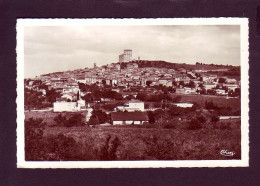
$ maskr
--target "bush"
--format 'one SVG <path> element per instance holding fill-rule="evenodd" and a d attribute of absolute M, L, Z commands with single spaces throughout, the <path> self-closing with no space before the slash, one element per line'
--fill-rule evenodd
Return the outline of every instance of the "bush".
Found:
<path fill-rule="evenodd" d="M 44 156 L 44 154 L 42 151 L 43 147 L 40 143 L 43 135 L 43 130 L 42 126 L 46 124 L 42 122 L 44 120 L 40 118 L 35 119 L 31 118 L 28 119 L 30 120 L 26 120 L 25 123 L 25 159 L 27 160 L 31 160 L 39 158 Z"/>
<path fill-rule="evenodd" d="M 63 114 L 60 114 L 54 118 L 54 120 L 56 124 L 61 126 L 65 126 L 65 124 L 67 120 L 68 119 L 64 116 L 61 115 Z"/>
<path fill-rule="evenodd" d="M 154 123 L 155 121 L 154 112 L 150 111 L 148 111 L 147 114 L 149 119 L 149 123 Z"/>
<path fill-rule="evenodd" d="M 219 129 L 224 130 L 230 130 L 231 128 L 231 123 L 229 122 L 227 123 L 221 123 Z"/>
<path fill-rule="evenodd" d="M 173 149 L 174 145 L 174 142 L 167 138 L 162 138 L 161 134 L 158 131 L 158 133 L 150 135 L 149 137 L 147 136 L 143 137 L 142 140 L 145 145 L 146 149 L 145 154 L 146 159 L 161 160 L 166 160 L 173 159 L 173 154 L 175 154 L 170 152 L 175 150 Z"/>
<path fill-rule="evenodd" d="M 168 121 L 164 122 L 163 127 L 163 128 L 170 129 L 175 129 L 176 127 L 176 122 L 172 120 L 170 121 Z"/>
<path fill-rule="evenodd" d="M 115 104 L 106 104 L 108 105 L 104 105 L 103 107 L 105 110 L 112 111 L 114 110 L 114 107 L 115 109 L 117 105 Z"/>
<path fill-rule="evenodd" d="M 154 123 L 150 123 L 146 122 L 140 127 L 145 128 L 156 128 L 156 124 Z"/>
<path fill-rule="evenodd" d="M 218 106 L 217 106 L 212 102 L 214 101 L 208 101 L 210 102 L 206 101 L 205 104 L 205 108 L 208 109 L 219 109 Z"/>
<path fill-rule="evenodd" d="M 176 128 L 175 125 L 171 124 L 172 123 L 168 123 L 164 125 L 163 128 L 170 129 L 175 129 Z"/>
<path fill-rule="evenodd" d="M 182 97 L 181 96 L 177 96 L 173 98 L 172 97 L 172 101 L 176 103 L 179 103 L 181 101 Z"/>
<path fill-rule="evenodd" d="M 206 122 L 206 118 L 202 115 L 201 115 L 197 117 L 197 120 L 202 123 L 205 123 Z"/>
<path fill-rule="evenodd" d="M 219 121 L 219 117 L 215 115 L 211 116 L 211 122 L 214 122 L 215 123 Z"/>
<path fill-rule="evenodd" d="M 36 138 L 34 138 L 30 135 L 26 134 L 27 140 L 26 139 L 25 157 L 26 161 L 35 161 L 44 160 L 46 161 L 51 160 L 62 161 L 67 160 L 65 161 L 86 160 L 96 160 L 97 156 L 89 149 L 93 148 L 87 144 L 87 145 L 78 142 L 72 137 L 59 133 L 58 135 L 52 135 L 45 137 L 42 136 L 44 135 L 40 135 Z"/>
<path fill-rule="evenodd" d="M 29 119 L 25 121 L 25 126 L 28 127 L 42 127 L 46 125 L 47 123 L 42 121 L 44 120 L 41 118 L 34 118 L 36 119 L 32 118 L 29 118 Z"/>
<path fill-rule="evenodd" d="M 105 136 L 105 139 L 103 144 L 97 152 L 100 160 L 117 160 L 116 153 L 118 147 L 121 143 L 118 137 L 113 135 L 112 136 L 109 134 Z"/>
<path fill-rule="evenodd" d="M 188 129 L 191 130 L 195 130 L 203 128 L 202 127 L 201 122 L 195 118 L 193 118 L 188 124 Z"/>
<path fill-rule="evenodd" d="M 66 116 L 63 116 L 60 114 L 54 118 L 54 122 L 55 121 L 57 125 L 62 126 L 68 127 L 79 126 L 83 126 L 85 123 L 85 119 L 83 115 L 79 113 L 74 113 L 76 114 L 72 114 L 72 116 L 68 119 L 67 120 Z"/>
<path fill-rule="evenodd" d="M 83 126 L 85 123 L 84 119 L 85 119 L 83 115 L 81 114 L 75 114 L 71 116 L 64 124 L 65 127 L 81 126 Z"/>
<path fill-rule="evenodd" d="M 65 136 L 65 135 L 60 133 L 60 134 L 53 136 L 49 136 L 46 140 L 47 150 L 50 154 L 51 153 L 55 154 L 56 158 L 55 159 L 57 158 L 61 160 L 73 160 L 78 150 L 76 142 L 74 138 Z"/>
<path fill-rule="evenodd" d="M 89 124 L 93 125 L 97 124 L 101 124 L 104 123 L 109 119 L 107 114 L 104 112 L 100 110 L 94 110 L 93 109 L 92 114 L 88 123 Z"/>

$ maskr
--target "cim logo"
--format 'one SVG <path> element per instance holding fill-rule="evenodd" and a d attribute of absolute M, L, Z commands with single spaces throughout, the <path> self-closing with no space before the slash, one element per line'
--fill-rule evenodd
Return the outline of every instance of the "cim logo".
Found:
<path fill-rule="evenodd" d="M 235 154 L 235 152 L 226 150 L 221 150 L 220 153 L 221 155 L 228 156 L 234 156 Z"/>

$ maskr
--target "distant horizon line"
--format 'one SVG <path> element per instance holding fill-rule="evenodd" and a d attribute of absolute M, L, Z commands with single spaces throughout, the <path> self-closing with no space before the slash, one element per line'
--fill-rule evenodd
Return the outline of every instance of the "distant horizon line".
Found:
<path fill-rule="evenodd" d="M 237 65 L 223 64 L 206 63 L 200 62 L 196 61 L 198 62 L 193 63 L 188 63 L 174 62 L 170 62 L 162 60 L 134 60 L 127 62 L 123 62 L 122 63 L 126 63 L 138 61 L 158 61 L 176 64 L 183 64 L 192 65 L 196 65 L 196 63 L 202 63 L 202 65 L 213 65 L 211 64 L 218 66 L 224 66 L 224 67 L 228 65 L 228 66 L 237 67 L 241 67 L 241 65 Z M 92 67 L 86 67 L 69 70 L 59 71 L 48 72 L 38 75 L 37 75 L 33 77 L 24 77 L 24 79 L 27 79 L 39 77 L 39 76 L 48 74 L 57 73 L 65 72 L 69 71 L 73 71 L 87 68 L 92 69 L 94 68 L 94 66 Z M 96 67 L 101 67 L 106 66 L 110 64 L 112 64 L 121 63 L 121 62 L 117 61 L 119 62 L 112 62 L 105 65 L 99 66 Z M 96 62 L 93 62 L 93 66 L 94 64 Z M 156 68 L 155 66 L 154 68 Z"/>

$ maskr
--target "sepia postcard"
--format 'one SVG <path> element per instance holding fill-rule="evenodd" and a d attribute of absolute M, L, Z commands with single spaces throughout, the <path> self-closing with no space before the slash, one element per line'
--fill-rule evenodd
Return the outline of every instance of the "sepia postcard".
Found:
<path fill-rule="evenodd" d="M 249 167 L 249 85 L 248 18 L 159 18 L 157 19 L 17 19 L 17 168 L 129 168 L 204 167 Z"/>

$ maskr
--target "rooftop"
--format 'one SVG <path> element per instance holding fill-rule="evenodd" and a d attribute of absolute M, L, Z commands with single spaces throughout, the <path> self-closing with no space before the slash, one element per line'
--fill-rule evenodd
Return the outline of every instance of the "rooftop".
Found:
<path fill-rule="evenodd" d="M 127 102 L 128 103 L 145 103 L 143 101 L 135 100 L 134 99 Z"/>
<path fill-rule="evenodd" d="M 130 120 L 139 121 L 148 121 L 149 119 L 146 113 L 144 112 L 113 112 L 112 114 L 111 112 L 111 117 L 113 121 L 124 121 L 128 120 L 132 121 Z"/>

